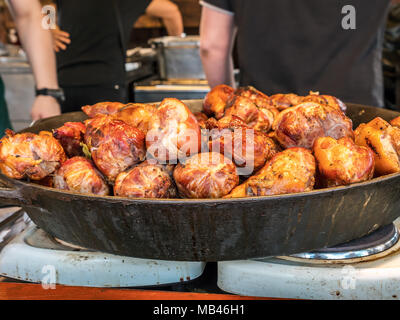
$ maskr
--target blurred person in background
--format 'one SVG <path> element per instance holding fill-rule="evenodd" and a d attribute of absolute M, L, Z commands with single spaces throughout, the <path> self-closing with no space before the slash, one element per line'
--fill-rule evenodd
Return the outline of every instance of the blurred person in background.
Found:
<path fill-rule="evenodd" d="M 54 48 L 57 53 L 57 69 L 60 86 L 64 89 L 66 100 L 61 106 L 63 112 L 80 111 L 82 106 L 94 104 L 103 101 L 111 101 L 127 103 L 128 94 L 125 82 L 125 69 L 126 51 L 131 30 L 134 23 L 143 13 L 161 18 L 165 25 L 169 35 L 180 36 L 183 32 L 182 16 L 178 8 L 173 2 L 166 0 L 64 0 L 55 0 L 58 16 L 57 28 L 53 30 Z"/>
<path fill-rule="evenodd" d="M 37 96 L 34 101 L 32 108 L 31 115 L 34 120 L 54 116 L 60 114 L 60 107 L 58 99 L 63 95 L 59 88 L 57 78 L 55 56 L 52 47 L 52 39 L 50 31 L 42 28 L 42 16 L 40 3 L 36 0 L 9 0 L 9 6 L 15 22 L 20 41 L 28 57 L 33 73 L 37 91 Z M 11 127 L 11 125 L 4 96 L 4 85 L 0 77 L 0 136 L 3 136 L 4 130 Z"/>
<path fill-rule="evenodd" d="M 251 85 L 270 95 L 278 93 L 294 93 L 305 95 L 311 90 L 336 96 L 344 101 L 383 107 L 382 42 L 387 13 L 389 8 L 390 0 L 347 0 L 311 0 L 303 1 L 281 0 L 203 0 L 200 33 L 200 46 L 202 62 L 211 87 L 221 84 L 234 85 L 232 51 L 236 38 L 238 65 L 240 72 L 240 86 Z"/>

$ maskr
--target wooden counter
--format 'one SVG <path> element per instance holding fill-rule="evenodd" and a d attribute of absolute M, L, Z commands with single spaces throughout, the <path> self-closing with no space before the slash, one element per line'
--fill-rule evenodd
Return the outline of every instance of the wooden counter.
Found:
<path fill-rule="evenodd" d="M 150 290 L 126 289 L 101 288 L 81 287 L 77 287 L 57 285 L 55 289 L 44 289 L 41 284 L 15 283 L 0 283 L 0 300 L 276 300 L 267 298 L 257 298 L 226 294 L 193 293 L 191 292 L 177 292 Z"/>

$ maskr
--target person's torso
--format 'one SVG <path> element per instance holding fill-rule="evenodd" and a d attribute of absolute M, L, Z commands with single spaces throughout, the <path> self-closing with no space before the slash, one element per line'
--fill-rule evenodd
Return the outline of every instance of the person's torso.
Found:
<path fill-rule="evenodd" d="M 119 17 L 124 35 L 124 41 L 127 42 L 134 22 L 144 11 L 149 1 L 145 0 L 116 0 L 118 10 L 114 4 L 114 0 L 57 0 L 58 22 L 60 29 L 69 33 L 71 42 L 65 51 L 61 50 L 57 55 L 57 66 L 60 85 L 68 86 L 114 84 L 123 84 L 125 72 L 124 54 L 121 42 L 120 29 L 118 25 L 117 14 Z"/>
<path fill-rule="evenodd" d="M 252 84 L 268 94 L 292 92 L 306 95 L 310 90 L 337 96 L 345 101 L 383 106 L 383 88 L 381 58 L 381 48 L 385 18 L 390 0 L 303 0 L 279 0 L 257 1 L 232 0 L 232 8 L 235 13 L 235 21 L 239 28 L 237 42 L 239 66 L 242 72 L 241 85 Z"/>

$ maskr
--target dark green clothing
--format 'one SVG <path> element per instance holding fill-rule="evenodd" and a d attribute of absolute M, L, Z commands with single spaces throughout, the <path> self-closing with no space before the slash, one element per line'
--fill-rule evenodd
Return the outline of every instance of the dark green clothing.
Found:
<path fill-rule="evenodd" d="M 5 99 L 5 91 L 4 84 L 0 76 L 0 136 L 1 138 L 4 134 L 5 129 L 12 129 L 11 122 L 9 116 L 7 107 Z"/>

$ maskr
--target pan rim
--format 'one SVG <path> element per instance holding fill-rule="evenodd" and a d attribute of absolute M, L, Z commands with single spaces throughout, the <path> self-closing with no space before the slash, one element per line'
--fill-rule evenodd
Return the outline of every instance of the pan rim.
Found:
<path fill-rule="evenodd" d="M 344 192 L 345 191 L 368 186 L 372 184 L 379 184 L 391 180 L 400 179 L 400 172 L 375 178 L 367 181 L 365 181 L 343 186 L 339 186 L 326 188 L 316 189 L 310 191 L 266 196 L 258 196 L 234 198 L 224 198 L 210 199 L 204 198 L 200 199 L 178 198 L 167 198 L 163 199 L 157 198 L 132 198 L 116 196 L 102 196 L 91 194 L 85 194 L 67 190 L 61 190 L 51 187 L 47 187 L 23 180 L 11 179 L 0 172 L 0 181 L 8 181 L 12 184 L 11 188 L 19 184 L 27 188 L 32 188 L 55 194 L 62 196 L 68 195 L 81 200 L 94 200 L 105 201 L 110 203 L 115 202 L 131 204 L 138 203 L 143 203 L 178 204 L 192 204 L 196 205 L 201 203 L 214 204 L 225 204 L 235 202 L 252 202 L 280 200 L 298 198 L 305 198 L 324 194 Z"/>

